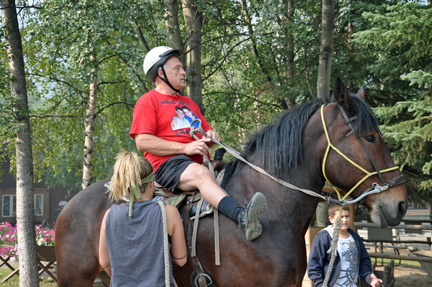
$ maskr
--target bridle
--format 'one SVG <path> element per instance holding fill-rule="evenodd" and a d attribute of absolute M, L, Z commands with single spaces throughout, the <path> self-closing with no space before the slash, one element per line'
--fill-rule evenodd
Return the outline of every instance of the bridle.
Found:
<path fill-rule="evenodd" d="M 352 124 L 357 118 L 357 116 L 349 118 L 343 108 L 339 104 L 338 106 L 344 118 L 346 123 L 350 128 L 352 133 L 354 134 L 369 158 L 375 170 L 374 172 L 369 172 L 351 159 L 333 145 L 330 140 L 324 117 L 324 104 L 321 107 L 321 118 L 328 145 L 324 157 L 322 165 L 322 170 L 324 177 L 328 183 L 336 192 L 339 201 L 345 202 L 347 197 L 360 185 L 368 178 L 374 175 L 378 175 L 381 181 L 382 186 L 375 182 L 371 186 L 362 191 L 361 195 L 354 200 L 348 203 L 353 203 L 361 200 L 370 194 L 379 193 L 397 185 L 401 184 L 405 181 L 402 175 L 392 179 L 387 183 L 381 173 L 389 172 L 400 168 L 397 166 L 391 167 L 386 169 L 380 170 L 377 165 L 366 146 L 365 146 L 363 142 L 355 132 Z M 328 156 L 331 149 L 335 151 L 351 164 L 366 175 L 361 179 L 342 197 L 337 187 L 331 183 L 326 174 L 325 167 Z"/>

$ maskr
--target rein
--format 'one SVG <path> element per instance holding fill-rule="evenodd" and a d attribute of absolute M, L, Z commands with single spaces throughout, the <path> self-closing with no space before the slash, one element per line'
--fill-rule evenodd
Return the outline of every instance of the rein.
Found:
<path fill-rule="evenodd" d="M 282 185 L 291 189 L 299 191 L 311 196 L 318 197 L 328 202 L 332 202 L 341 205 L 352 204 L 358 202 L 369 195 L 379 193 L 400 184 L 404 182 L 403 176 L 396 177 L 387 183 L 382 179 L 382 186 L 377 183 L 373 183 L 372 186 L 364 190 L 360 196 L 352 200 L 347 200 L 347 197 L 362 183 L 367 179 L 378 173 L 381 179 L 382 177 L 381 173 L 392 171 L 398 169 L 398 166 L 396 166 L 382 170 L 377 169 L 369 152 L 366 152 L 376 168 L 376 172 L 369 172 L 360 166 L 344 154 L 331 143 L 324 118 L 323 110 L 325 105 L 321 105 L 321 117 L 322 123 L 328 144 L 325 154 L 322 166 L 322 171 L 325 179 L 335 191 L 338 198 L 335 199 L 330 196 L 324 196 L 310 190 L 301 188 L 273 176 L 260 167 L 244 159 L 238 151 L 223 143 L 211 138 L 213 142 L 221 146 L 237 159 L 245 163 L 255 170 L 262 174 L 267 176 Z M 343 198 L 336 186 L 329 181 L 325 172 L 325 166 L 330 149 L 333 149 L 345 159 L 361 171 L 366 174 Z M 200 123 L 198 128 L 191 126 L 190 134 L 193 138 L 198 131 L 207 137 L 206 132 L 202 129 L 200 120 L 194 120 Z M 342 108 L 340 109 L 352 131 L 351 121 L 355 118 L 348 119 Z M 357 137 L 361 144 L 363 142 Z M 365 146 L 363 145 L 364 149 L 367 150 Z"/>

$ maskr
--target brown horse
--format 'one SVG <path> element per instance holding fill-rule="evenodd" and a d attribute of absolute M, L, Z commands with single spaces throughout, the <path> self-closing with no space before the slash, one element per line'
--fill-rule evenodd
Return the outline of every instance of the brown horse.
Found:
<path fill-rule="evenodd" d="M 254 135 L 246 145 L 242 155 L 250 162 L 260 166 L 270 174 L 295 186 L 320 193 L 326 178 L 335 186 L 346 191 L 353 189 L 351 196 L 355 199 L 375 183 L 381 186 L 390 186 L 387 190 L 367 196 L 363 203 L 370 211 L 372 221 L 382 227 L 399 224 L 407 209 L 407 194 L 405 184 L 393 184 L 400 175 L 380 134 L 377 122 L 370 108 L 362 99 L 363 89 L 355 96 L 350 96 L 342 82 L 337 79 L 334 94 L 336 101 L 323 106 L 318 102 L 299 105 L 284 115 L 276 122 Z M 232 198 L 239 203 L 247 203 L 255 192 L 260 191 L 266 195 L 269 209 L 262 221 L 263 235 L 251 242 L 245 240 L 245 236 L 236 223 L 221 214 L 220 219 L 221 266 L 215 266 L 213 221 L 211 216 L 204 217 L 200 222 L 197 240 L 197 253 L 204 270 L 210 274 L 216 286 L 301 286 L 306 267 L 306 255 L 304 241 L 305 233 L 315 212 L 319 199 L 301 192 L 287 188 L 238 160 L 228 163 L 222 185 Z M 105 193 L 104 180 L 84 189 L 66 205 L 57 220 L 56 233 L 57 274 L 60 286 L 90 286 L 101 269 L 98 263 L 98 242 L 101 220 L 106 209 L 112 205 Z M 193 270 L 190 259 L 185 267 L 174 267 L 174 275 L 179 286 L 190 286 L 189 277 Z M 328 150 L 329 140 L 335 149 Z M 349 160 L 342 156 L 336 149 L 345 155 Z M 370 174 L 365 178 L 365 171 Z"/>

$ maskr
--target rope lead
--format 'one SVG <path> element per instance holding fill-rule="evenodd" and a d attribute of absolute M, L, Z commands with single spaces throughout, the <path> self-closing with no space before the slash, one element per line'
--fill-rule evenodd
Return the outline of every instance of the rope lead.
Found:
<path fill-rule="evenodd" d="M 332 239 L 330 253 L 331 251 L 331 258 L 329 263 L 329 267 L 327 271 L 325 279 L 323 283 L 323 287 L 328 287 L 328 282 L 330 278 L 331 274 L 333 268 L 336 255 L 335 251 L 337 247 L 339 237 L 339 233 L 341 226 L 341 224 L 342 206 L 341 205 L 338 218 L 337 218 L 335 227 L 334 227 Z"/>
<path fill-rule="evenodd" d="M 157 201 L 161 209 L 163 222 L 163 228 L 164 248 L 164 255 L 165 275 L 165 286 L 168 287 L 170 286 L 170 263 L 168 237 L 167 218 L 165 204 L 161 201 Z"/>

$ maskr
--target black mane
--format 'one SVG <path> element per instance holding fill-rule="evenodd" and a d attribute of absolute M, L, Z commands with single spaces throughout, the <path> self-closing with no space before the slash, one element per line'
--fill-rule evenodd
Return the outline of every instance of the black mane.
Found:
<path fill-rule="evenodd" d="M 379 129 L 379 125 L 374 113 L 370 106 L 363 100 L 355 96 L 351 96 L 351 99 L 354 103 L 357 118 L 355 122 L 354 129 L 354 133 L 360 136 L 372 130 L 380 132 Z M 355 116 L 354 114 L 349 116 Z"/>
<path fill-rule="evenodd" d="M 303 150 L 302 143 L 303 130 L 310 118 L 325 102 L 318 100 L 296 106 L 289 111 L 282 114 L 277 122 L 266 127 L 252 136 L 245 145 L 242 155 L 248 162 L 252 155 L 262 160 L 258 165 L 272 175 L 278 178 L 283 178 L 283 174 L 297 167 L 302 160 L 302 154 Z M 379 131 L 378 123 L 372 110 L 362 99 L 355 96 L 351 98 L 355 107 L 357 118 L 354 127 L 354 133 L 361 134 L 371 130 Z M 229 180 L 241 167 L 244 163 L 237 159 L 226 165 L 225 173 L 222 185 L 223 189 Z M 334 112 L 339 108 L 335 107 Z"/>

